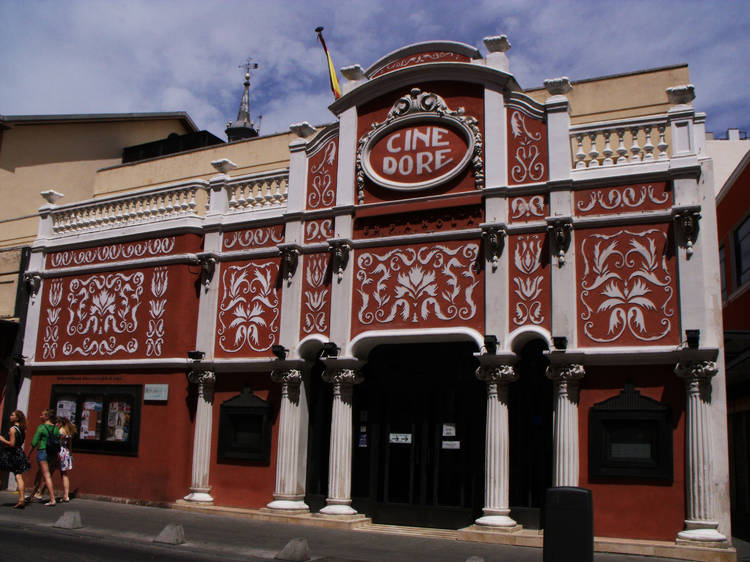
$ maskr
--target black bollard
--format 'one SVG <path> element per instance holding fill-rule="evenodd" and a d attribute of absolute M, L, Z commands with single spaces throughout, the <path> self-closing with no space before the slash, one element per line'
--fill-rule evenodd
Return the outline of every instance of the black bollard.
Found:
<path fill-rule="evenodd" d="M 592 494 L 590 490 L 576 487 L 555 487 L 546 490 L 544 524 L 543 562 L 593 562 L 594 543 Z"/>

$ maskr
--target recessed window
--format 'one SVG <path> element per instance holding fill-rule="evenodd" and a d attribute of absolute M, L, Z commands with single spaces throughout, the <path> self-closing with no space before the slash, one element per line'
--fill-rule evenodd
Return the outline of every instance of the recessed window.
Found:
<path fill-rule="evenodd" d="M 747 217 L 734 232 L 735 256 L 736 270 L 736 280 L 738 288 L 750 280 L 750 217 Z"/>
<path fill-rule="evenodd" d="M 630 384 L 626 384 L 624 390 L 617 396 L 597 404 L 591 408 L 589 418 L 589 470 L 591 478 L 630 478 L 668 480 L 672 480 L 672 431 L 668 406 L 657 401 L 643 396 Z"/>
<path fill-rule="evenodd" d="M 107 386 L 91 385 L 52 385 L 51 408 L 55 410 L 57 415 L 69 418 L 76 426 L 78 430 L 73 442 L 74 449 L 91 452 L 131 455 L 136 455 L 138 451 L 138 442 L 142 386 L 111 385 Z"/>
<path fill-rule="evenodd" d="M 218 454 L 219 460 L 235 460 L 258 461 L 267 465 L 270 461 L 270 449 L 272 425 L 272 407 L 268 402 L 253 394 L 249 388 L 245 388 L 240 395 L 234 397 L 222 403 L 220 411 Z"/>

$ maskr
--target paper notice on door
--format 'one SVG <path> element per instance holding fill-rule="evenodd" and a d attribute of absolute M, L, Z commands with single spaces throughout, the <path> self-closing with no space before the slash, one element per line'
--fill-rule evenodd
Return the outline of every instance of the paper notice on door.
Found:
<path fill-rule="evenodd" d="M 456 423 L 442 423 L 442 437 L 452 437 L 456 436 Z"/>
<path fill-rule="evenodd" d="M 442 449 L 456 450 L 460 449 L 460 441 L 443 441 L 442 444 Z"/>
<path fill-rule="evenodd" d="M 394 444 L 412 444 L 412 433 L 389 433 L 389 443 Z"/>

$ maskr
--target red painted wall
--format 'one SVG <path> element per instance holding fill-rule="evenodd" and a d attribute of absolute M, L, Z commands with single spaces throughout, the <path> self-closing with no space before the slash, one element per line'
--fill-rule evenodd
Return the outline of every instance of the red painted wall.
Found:
<path fill-rule="evenodd" d="M 718 230 L 719 244 L 724 246 L 726 262 L 725 277 L 727 284 L 727 295 L 731 298 L 724 307 L 724 330 L 750 330 L 750 322 L 747 312 L 750 308 L 750 289 L 737 296 L 732 297 L 732 293 L 738 289 L 732 261 L 733 257 L 733 232 L 750 211 L 750 165 L 748 165 L 722 199 L 717 208 Z"/>
<path fill-rule="evenodd" d="M 672 371 L 672 367 L 666 365 L 648 367 L 632 366 L 616 366 L 588 367 L 581 385 L 579 408 L 580 458 L 580 486 L 592 490 L 594 507 L 594 532 L 596 536 L 633 538 L 672 541 L 683 528 L 685 519 L 684 416 L 685 393 L 683 383 Z M 632 382 L 642 395 L 667 404 L 671 409 L 673 432 L 673 478 L 671 482 L 620 479 L 590 480 L 588 470 L 589 410 L 595 404 L 620 394 L 626 382 Z"/>
<path fill-rule="evenodd" d="M 74 467 L 70 474 L 71 489 L 83 493 L 153 501 L 170 502 L 183 497 L 189 492 L 192 464 L 195 400 L 188 400 L 188 386 L 184 372 L 115 373 L 84 375 L 67 373 L 49 374 L 36 373 L 31 380 L 30 405 L 27 414 L 29 421 L 29 438 L 25 450 L 30 449 L 30 439 L 38 424 L 40 412 L 50 406 L 52 384 L 117 385 L 169 384 L 169 394 L 167 403 L 143 402 L 141 408 L 140 431 L 138 453 L 136 457 L 73 451 Z M 32 482 L 38 465 L 33 454 L 32 468 L 25 481 Z M 53 477 L 54 486 L 61 488 L 60 478 Z"/>
<path fill-rule="evenodd" d="M 273 499 L 275 480 L 279 406 L 280 402 L 280 385 L 272 383 L 269 372 L 241 374 L 222 373 L 217 376 L 214 399 L 212 443 L 210 474 L 211 494 L 218 505 L 257 508 L 263 507 Z M 220 409 L 221 403 L 238 395 L 245 386 L 249 386 L 254 394 L 271 403 L 273 407 L 273 429 L 271 439 L 271 449 L 270 462 L 266 464 L 251 461 L 227 460 L 218 461 L 218 440 Z"/>

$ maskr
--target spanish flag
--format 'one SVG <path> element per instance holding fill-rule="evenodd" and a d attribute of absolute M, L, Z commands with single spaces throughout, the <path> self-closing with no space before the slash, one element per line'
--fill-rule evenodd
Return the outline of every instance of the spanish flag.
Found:
<path fill-rule="evenodd" d="M 336 100 L 341 97 L 341 93 L 335 69 L 329 52 L 326 46 L 322 33 L 324 28 L 321 26 L 315 29 L 316 32 L 324 50 L 328 66 L 329 78 L 330 86 Z"/>

